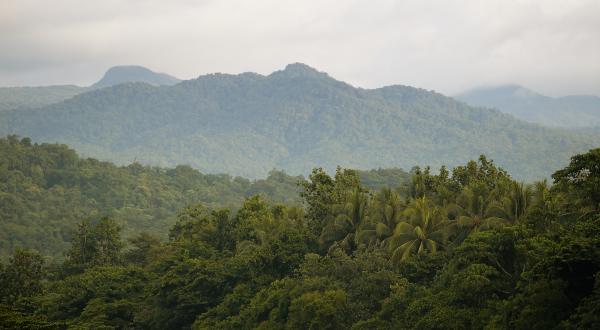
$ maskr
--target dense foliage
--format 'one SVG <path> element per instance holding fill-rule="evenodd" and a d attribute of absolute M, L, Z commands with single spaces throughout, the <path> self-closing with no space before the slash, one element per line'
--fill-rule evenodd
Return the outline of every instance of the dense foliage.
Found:
<path fill-rule="evenodd" d="M 0 134 L 16 134 L 28 136 L 37 142 L 56 142 L 65 143 L 86 155 L 128 165 L 134 158 L 144 164 L 167 166 L 187 164 L 206 173 L 227 173 L 252 178 L 262 178 L 274 167 L 293 174 L 308 174 L 313 167 L 320 166 L 331 172 L 337 167 L 366 169 L 397 166 L 407 168 L 422 164 L 455 166 L 486 153 L 518 178 L 530 180 L 548 177 L 557 168 L 564 166 L 571 155 L 590 149 L 600 138 L 594 131 L 585 134 L 545 128 L 517 120 L 513 117 L 493 110 L 474 108 L 435 92 L 404 86 L 391 86 L 375 89 L 363 89 L 350 86 L 302 64 L 294 64 L 267 76 L 249 73 L 237 75 L 216 74 L 203 76 L 171 86 L 156 87 L 142 83 L 129 83 L 87 92 L 60 103 L 37 109 L 0 113 Z"/>
<path fill-rule="evenodd" d="M 77 223 L 84 219 L 97 219 L 107 215 L 122 226 L 125 238 L 143 231 L 162 237 L 175 222 L 177 212 L 189 204 L 201 202 L 208 207 L 238 207 L 246 197 L 257 194 L 263 194 L 275 201 L 294 203 L 299 201 L 297 183 L 302 177 L 291 177 L 282 172 L 272 171 L 268 179 L 255 181 L 223 175 L 203 174 L 185 165 L 170 169 L 143 166 L 137 163 L 122 167 L 91 159 L 80 159 L 75 152 L 63 145 L 43 144 L 32 144 L 28 138 L 20 139 L 11 136 L 0 140 L 0 253 L 5 255 L 17 247 L 37 249 L 44 254 L 60 257 L 68 246 Z"/>
<path fill-rule="evenodd" d="M 529 185 L 514 181 L 509 174 L 484 157 L 450 170 L 443 168 L 435 175 L 429 168 L 413 170 L 410 184 L 399 191 L 388 188 L 373 191 L 363 186 L 356 171 L 340 169 L 332 176 L 317 168 L 301 186 L 302 207 L 270 202 L 259 196 L 247 197 L 238 211 L 195 205 L 181 209 L 165 243 L 143 232 L 129 240 L 129 247 L 120 239 L 120 225 L 109 217 L 80 221 L 64 263 L 47 263 L 35 252 L 18 249 L 0 269 L 1 296 L 0 323 L 9 328 L 80 328 L 91 329 L 128 328 L 151 329 L 419 329 L 590 329 L 600 327 L 600 207 L 598 195 L 600 148 L 572 158 L 570 165 L 555 173 L 553 186 L 544 181 Z"/>
<path fill-rule="evenodd" d="M 17 248 L 36 249 L 46 256 L 61 257 L 68 247 L 79 222 L 83 219 L 92 220 L 106 216 L 115 220 L 122 228 L 122 234 L 126 239 L 143 231 L 165 239 L 168 230 L 175 222 L 177 212 L 188 205 L 200 202 L 208 208 L 239 208 L 246 197 L 259 194 L 271 201 L 300 204 L 298 184 L 304 178 L 290 176 L 281 171 L 272 170 L 266 179 L 252 181 L 239 177 L 232 178 L 228 175 L 203 174 L 186 165 L 168 169 L 145 166 L 135 163 L 122 167 L 92 159 L 82 159 L 72 150 L 63 145 L 49 144 L 32 144 L 29 138 L 20 139 L 15 136 L 0 139 L 0 227 L 0 259 L 5 258 Z M 408 183 L 409 174 L 399 169 L 380 169 L 360 172 L 361 179 L 367 187 L 399 186 Z"/>

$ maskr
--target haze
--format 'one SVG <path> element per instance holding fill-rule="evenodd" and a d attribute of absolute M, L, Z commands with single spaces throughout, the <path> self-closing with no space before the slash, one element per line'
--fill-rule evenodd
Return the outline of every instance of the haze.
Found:
<path fill-rule="evenodd" d="M 109 66 L 124 64 L 135 64 L 186 79 L 213 72 L 237 73 L 251 71 L 267 74 L 293 62 L 306 63 L 339 79 L 366 88 L 392 84 L 401 84 L 432 89 L 451 95 L 477 86 L 517 83 L 552 96 L 572 94 L 600 94 L 600 1 L 390 1 L 117 1 L 113 0 L 91 1 L 62 0 L 44 1 L 7 0 L 0 2 L 0 86 L 68 84 L 88 85 L 99 79 Z"/>

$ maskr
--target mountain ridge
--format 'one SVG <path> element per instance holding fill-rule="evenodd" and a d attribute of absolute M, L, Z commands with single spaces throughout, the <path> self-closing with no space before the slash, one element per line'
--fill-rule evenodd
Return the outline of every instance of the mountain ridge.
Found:
<path fill-rule="evenodd" d="M 0 115 L 0 134 L 17 134 L 41 141 L 66 143 L 86 155 L 125 164 L 135 158 L 145 163 L 162 166 L 188 164 L 207 173 L 223 172 L 253 178 L 264 176 L 271 168 L 281 168 L 292 174 L 306 174 L 316 166 L 331 170 L 338 166 L 361 169 L 392 167 L 410 168 L 416 165 L 452 166 L 485 154 L 522 178 L 534 179 L 564 165 L 572 154 L 594 147 L 596 133 L 580 134 L 563 130 L 545 128 L 520 121 L 498 111 L 472 107 L 438 93 L 407 86 L 395 85 L 372 89 L 357 88 L 304 65 L 292 64 L 267 76 L 245 73 L 236 75 L 220 74 L 205 75 L 170 86 L 153 86 L 143 83 L 128 83 L 84 93 L 64 102 L 38 109 Z"/>
<path fill-rule="evenodd" d="M 552 127 L 560 127 L 575 128 L 600 126 L 600 97 L 593 95 L 570 95 L 559 97 L 550 97 L 516 84 L 507 84 L 498 86 L 477 88 L 454 96 L 459 100 L 474 106 L 494 108 L 526 121 Z"/>

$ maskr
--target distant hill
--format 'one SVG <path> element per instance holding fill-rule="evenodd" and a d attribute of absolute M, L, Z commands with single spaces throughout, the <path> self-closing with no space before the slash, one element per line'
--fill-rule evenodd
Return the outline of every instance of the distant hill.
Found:
<path fill-rule="evenodd" d="M 132 82 L 144 82 L 149 84 L 158 86 L 163 85 L 172 85 L 180 82 L 180 80 L 167 74 L 157 73 L 140 66 L 116 66 L 111 68 L 106 72 L 101 80 L 89 87 L 83 87 L 72 85 L 42 86 L 38 87 L 0 87 L 0 112 L 8 110 L 27 108 L 38 108 L 63 101 L 81 93 L 95 89 L 107 87 L 123 83 Z"/>
<path fill-rule="evenodd" d="M 567 163 L 570 156 L 598 145 L 599 137 L 593 130 L 586 134 L 542 127 L 517 120 L 513 117 L 494 110 L 475 108 L 435 92 L 399 85 L 373 89 L 356 88 L 298 62 L 266 76 L 253 73 L 207 75 L 171 86 L 154 86 L 143 83 L 128 83 L 83 93 L 63 102 L 38 109 L 0 113 L 0 135 L 17 134 L 41 141 L 66 143 L 85 154 L 127 165 L 135 159 L 141 163 L 168 166 L 187 164 L 208 173 L 223 172 L 252 178 L 263 177 L 273 168 L 281 168 L 292 174 L 306 174 L 314 167 L 321 166 L 331 171 L 336 165 L 360 169 L 393 167 L 410 168 L 415 165 L 455 166 L 484 153 L 519 178 L 533 179 L 547 176 Z"/>
<path fill-rule="evenodd" d="M 498 109 L 503 112 L 511 114 L 520 119 L 547 126 L 560 127 L 579 127 L 600 126 L 600 97 L 587 95 L 578 95 L 555 98 L 545 96 L 518 85 L 506 85 L 497 87 L 476 89 L 456 96 L 456 98 L 471 105 Z"/>
<path fill-rule="evenodd" d="M 63 85 L 61 86 L 31 87 L 4 87 L 0 88 L 0 112 L 20 108 L 36 108 L 63 101 L 83 92 L 90 90 L 89 88 L 82 87 L 71 85 Z"/>
<path fill-rule="evenodd" d="M 105 74 L 102 79 L 93 85 L 92 88 L 100 88 L 107 87 L 128 82 L 142 82 L 157 86 L 164 85 L 173 85 L 179 83 L 180 80 L 172 76 L 162 73 L 157 73 L 141 66 L 116 66 L 109 69 Z"/>

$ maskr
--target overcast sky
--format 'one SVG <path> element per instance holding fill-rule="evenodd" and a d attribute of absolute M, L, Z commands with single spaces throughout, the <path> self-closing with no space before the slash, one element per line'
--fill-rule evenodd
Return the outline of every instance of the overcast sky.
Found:
<path fill-rule="evenodd" d="M 195 1 L 89 0 L 0 0 L 0 86 L 67 84 L 89 85 L 99 79 L 107 68 L 114 65 L 135 64 L 186 79 L 213 72 L 236 73 L 251 71 L 267 74 L 292 62 L 302 62 L 356 86 L 370 88 L 393 84 L 413 85 L 451 95 L 476 86 L 517 83 L 549 95 L 590 94 L 600 95 L 600 0 L 478 1 L 401 1 L 303 0 Z"/>

